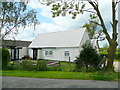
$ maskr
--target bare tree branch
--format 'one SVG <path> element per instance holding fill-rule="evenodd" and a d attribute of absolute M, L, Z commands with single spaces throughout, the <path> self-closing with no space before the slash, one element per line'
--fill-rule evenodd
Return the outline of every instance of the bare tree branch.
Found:
<path fill-rule="evenodd" d="M 102 25 L 94 21 L 91 21 L 91 22 L 96 24 L 100 26 Z"/>

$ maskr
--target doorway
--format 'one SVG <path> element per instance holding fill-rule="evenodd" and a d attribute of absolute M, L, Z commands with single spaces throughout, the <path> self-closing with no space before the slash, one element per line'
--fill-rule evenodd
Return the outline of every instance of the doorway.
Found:
<path fill-rule="evenodd" d="M 34 48 L 33 51 L 33 60 L 37 60 L 37 51 L 39 50 Z"/>

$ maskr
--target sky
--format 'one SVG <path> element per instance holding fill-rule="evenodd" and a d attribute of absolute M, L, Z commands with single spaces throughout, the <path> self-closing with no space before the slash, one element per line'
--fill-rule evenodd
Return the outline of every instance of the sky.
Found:
<path fill-rule="evenodd" d="M 36 26 L 36 30 L 33 29 L 33 26 L 26 27 L 23 31 L 23 29 L 19 29 L 18 35 L 14 38 L 16 38 L 16 40 L 20 40 L 31 41 L 35 39 L 38 35 L 38 34 L 45 33 L 61 31 L 71 30 L 78 29 L 84 25 L 84 24 L 88 22 L 89 16 L 90 13 L 85 13 L 81 15 L 82 14 L 78 15 L 77 15 L 76 19 L 72 19 L 70 15 L 68 14 L 64 17 L 61 16 L 53 18 L 52 19 L 51 6 L 49 6 L 41 5 L 39 1 L 38 3 L 38 0 L 29 0 L 28 6 L 28 10 L 31 9 L 35 9 L 36 12 L 37 10 L 37 19 L 39 20 L 40 24 Z M 111 33 L 111 29 L 110 25 L 111 17 L 111 0 L 97 0 L 99 1 L 99 5 L 100 11 L 102 15 L 108 30 L 109 30 L 110 35 Z M 106 44 L 107 42 L 106 40 L 102 42 L 100 42 L 100 46 L 102 46 Z M 89 8 L 92 7 L 88 4 L 86 4 L 87 7 L 85 8 Z"/>

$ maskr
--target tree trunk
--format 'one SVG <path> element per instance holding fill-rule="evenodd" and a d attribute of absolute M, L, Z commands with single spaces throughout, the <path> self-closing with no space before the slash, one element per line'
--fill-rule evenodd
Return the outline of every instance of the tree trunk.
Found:
<path fill-rule="evenodd" d="M 107 39 L 109 44 L 108 55 L 108 60 L 106 68 L 107 68 L 107 71 L 112 71 L 113 69 L 113 63 L 115 55 L 117 45 L 117 41 L 116 43 L 118 33 L 117 32 L 117 28 L 118 20 L 116 18 L 116 9 L 117 11 L 116 7 L 119 2 L 116 1 L 118 0 L 112 0 L 112 22 L 110 22 L 111 24 L 113 33 L 112 34 L 112 38 L 111 38 L 109 33 L 108 32 L 107 28 L 106 27 L 103 19 L 101 13 L 99 9 L 98 4 L 95 3 L 90 0 L 87 1 L 93 6 L 93 7 L 95 11 L 96 11 L 101 23 L 101 26 L 105 35 L 106 35 L 106 39 Z"/>
<path fill-rule="evenodd" d="M 108 59 L 106 69 L 108 71 L 113 71 L 114 67 L 113 66 L 115 54 L 117 45 L 117 44 L 118 43 L 113 40 L 111 40 L 111 43 L 108 50 Z"/>

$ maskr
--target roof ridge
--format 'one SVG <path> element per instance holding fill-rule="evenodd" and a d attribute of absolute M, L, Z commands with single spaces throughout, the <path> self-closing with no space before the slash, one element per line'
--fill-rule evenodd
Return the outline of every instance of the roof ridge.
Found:
<path fill-rule="evenodd" d="M 48 34 L 55 33 L 64 32 L 68 32 L 78 30 L 83 29 L 85 28 L 76 28 L 74 29 L 62 31 L 57 31 L 53 32 L 41 33 L 37 35 Z"/>

